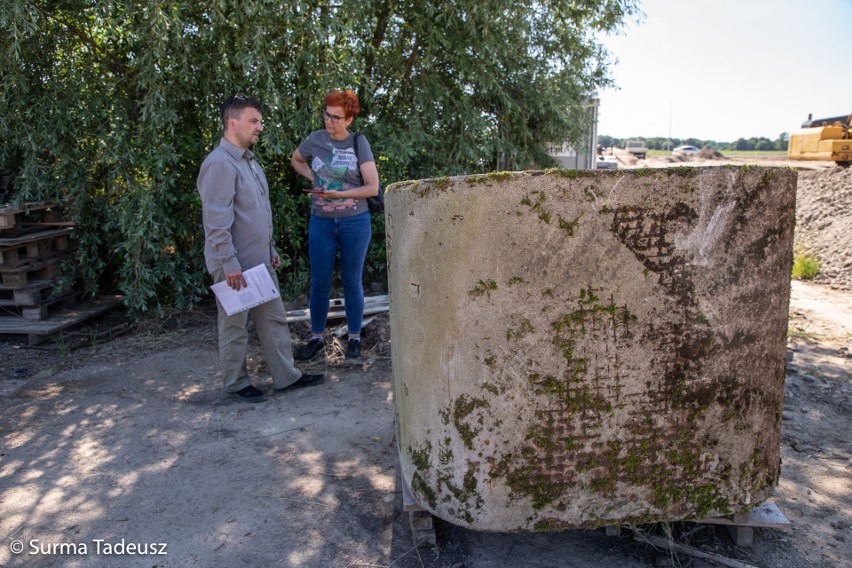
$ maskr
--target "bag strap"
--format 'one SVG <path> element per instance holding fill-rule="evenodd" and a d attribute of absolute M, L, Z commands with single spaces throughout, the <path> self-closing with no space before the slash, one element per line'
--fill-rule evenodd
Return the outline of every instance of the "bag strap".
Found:
<path fill-rule="evenodd" d="M 360 135 L 361 137 L 360 133 L 356 132 L 355 134 L 354 132 L 354 152 L 356 156 L 356 164 L 360 171 L 360 160 L 358 148 L 358 139 Z"/>
<path fill-rule="evenodd" d="M 362 135 L 357 132 L 354 135 L 354 152 L 356 156 L 356 165 L 358 169 L 359 174 L 361 177 L 363 184 L 363 176 L 360 171 L 360 159 L 358 149 L 358 137 Z"/>

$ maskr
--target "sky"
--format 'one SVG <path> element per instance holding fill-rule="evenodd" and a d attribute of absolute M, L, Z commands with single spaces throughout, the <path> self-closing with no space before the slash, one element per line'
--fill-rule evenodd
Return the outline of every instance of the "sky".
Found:
<path fill-rule="evenodd" d="M 620 138 L 649 137 L 695 138 L 727 143 L 741 138 L 764 137 L 775 141 L 781 133 L 798 129 L 811 113 L 815 119 L 852 114 L 852 59 L 848 38 L 852 23 L 852 0 L 640 0 L 639 7 L 646 16 L 641 24 L 631 21 L 619 35 L 600 38 L 610 52 L 610 72 L 619 90 L 599 90 L 598 134 Z"/>

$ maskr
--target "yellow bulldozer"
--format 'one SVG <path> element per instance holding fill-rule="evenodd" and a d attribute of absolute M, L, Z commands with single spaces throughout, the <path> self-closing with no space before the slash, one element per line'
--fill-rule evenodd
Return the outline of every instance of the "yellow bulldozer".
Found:
<path fill-rule="evenodd" d="M 809 115 L 808 120 L 802 123 L 801 128 L 791 133 L 788 148 L 788 157 L 793 160 L 808 160 L 835 161 L 839 166 L 848 167 L 852 161 L 852 131 L 849 127 L 852 123 L 852 115 L 827 118 L 823 119 L 812 119 L 812 115 Z"/>

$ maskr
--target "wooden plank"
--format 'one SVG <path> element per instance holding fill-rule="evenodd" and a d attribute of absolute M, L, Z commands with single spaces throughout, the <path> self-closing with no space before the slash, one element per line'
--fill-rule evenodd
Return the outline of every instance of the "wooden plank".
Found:
<path fill-rule="evenodd" d="M 72 227 L 63 227 L 65 228 L 43 230 L 12 237 L 0 237 L 0 249 L 16 247 L 36 242 L 50 240 L 70 233 L 75 229 Z"/>
<path fill-rule="evenodd" d="M 389 295 L 381 295 L 379 296 L 369 296 L 364 298 L 364 315 L 370 315 L 389 311 Z M 343 299 L 331 299 L 328 319 L 340 319 L 345 318 L 345 303 Z M 290 323 L 310 320 L 310 309 L 300 309 L 287 311 L 287 322 Z"/>
<path fill-rule="evenodd" d="M 48 316 L 48 305 L 40 305 L 36 306 L 21 307 L 21 316 L 25 319 L 31 321 L 38 321 L 46 319 Z"/>
<path fill-rule="evenodd" d="M 22 289 L 29 290 L 40 290 L 51 287 L 56 285 L 57 281 L 55 280 L 33 280 L 29 282 L 25 288 L 5 285 L 0 282 L 0 292 L 6 291 L 11 292 Z M 11 298 L 12 294 L 0 294 L 0 298 L 4 296 Z"/>
<path fill-rule="evenodd" d="M 46 336 L 71 326 L 78 324 L 102 314 L 119 306 L 122 301 L 122 296 L 103 296 L 80 303 L 73 308 L 59 308 L 45 319 L 38 321 L 29 321 L 19 316 L 0 316 L 0 335 L 27 335 L 30 344 L 37 344 L 44 340 Z"/>
<path fill-rule="evenodd" d="M 37 202 L 29 202 L 24 204 L 2 207 L 0 207 L 0 215 L 24 213 L 28 213 L 33 211 L 53 208 L 61 205 L 60 201 L 41 201 Z"/>
<path fill-rule="evenodd" d="M 705 524 L 710 524 L 732 526 L 741 526 L 783 529 L 788 530 L 792 527 L 790 523 L 773 501 L 767 501 L 749 510 L 748 515 L 731 518 L 727 517 L 709 518 L 696 521 L 689 521 Z"/>
<path fill-rule="evenodd" d="M 41 221 L 39 222 L 24 222 L 20 223 L 20 226 L 28 229 L 31 228 L 38 228 L 61 227 L 70 227 L 72 228 L 76 226 L 76 222 L 72 221 Z"/>
<path fill-rule="evenodd" d="M 16 223 L 16 216 L 20 214 L 26 214 L 35 211 L 47 209 L 60 206 L 62 203 L 55 201 L 44 201 L 42 202 L 32 202 L 20 205 L 4 207 L 0 208 L 0 229 L 6 229 L 15 227 Z"/>

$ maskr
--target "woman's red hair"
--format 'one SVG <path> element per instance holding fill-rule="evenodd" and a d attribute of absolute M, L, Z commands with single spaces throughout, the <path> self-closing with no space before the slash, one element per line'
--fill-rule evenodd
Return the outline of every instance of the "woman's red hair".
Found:
<path fill-rule="evenodd" d="M 345 118 L 349 118 L 357 116 L 360 112 L 360 108 L 357 96 L 352 90 L 345 90 L 343 91 L 333 91 L 328 93 L 325 98 L 325 103 L 326 107 L 340 107 L 344 109 Z"/>

